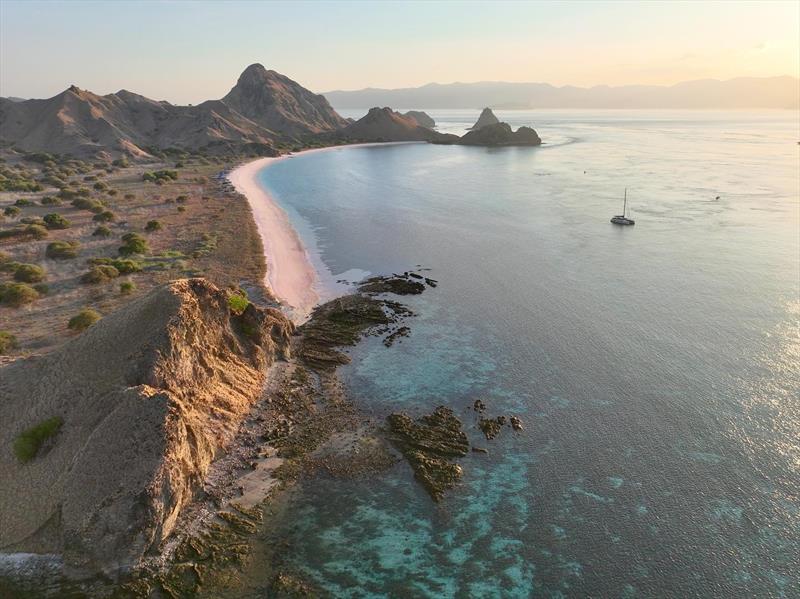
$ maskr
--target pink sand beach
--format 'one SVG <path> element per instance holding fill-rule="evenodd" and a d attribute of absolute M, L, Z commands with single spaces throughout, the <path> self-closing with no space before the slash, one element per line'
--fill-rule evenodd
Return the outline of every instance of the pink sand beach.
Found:
<path fill-rule="evenodd" d="M 264 248 L 267 267 L 265 282 L 276 298 L 289 308 L 290 315 L 296 322 L 302 322 L 307 318 L 320 298 L 316 290 L 318 277 L 310 258 L 299 236 L 292 226 L 286 213 L 258 182 L 257 173 L 269 164 L 303 154 L 326 151 L 340 150 L 353 147 L 389 144 L 356 144 L 349 146 L 339 146 L 308 150 L 299 153 L 258 159 L 240 166 L 229 173 L 228 178 L 237 191 L 247 198 L 254 215 Z M 416 143 L 412 142 L 394 142 L 399 143 Z"/>

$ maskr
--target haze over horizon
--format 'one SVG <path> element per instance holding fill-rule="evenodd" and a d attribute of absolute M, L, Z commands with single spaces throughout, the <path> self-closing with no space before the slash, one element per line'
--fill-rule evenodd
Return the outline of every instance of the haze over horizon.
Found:
<path fill-rule="evenodd" d="M 72 84 L 103 94 L 125 89 L 181 105 L 224 96 L 244 67 L 257 61 L 288 76 L 316 92 L 370 88 L 403 88 L 435 83 L 491 81 L 548 83 L 557 86 L 667 85 L 704 78 L 724 80 L 740 77 L 798 76 L 800 72 L 800 4 L 792 2 L 692 3 L 599 2 L 593 3 L 397 3 L 366 4 L 354 2 L 313 3 L 314 19 L 308 19 L 309 3 L 115 2 L 113 6 L 89 2 L 27 2 L 4 0 L 0 3 L 0 96 L 42 98 L 54 96 Z"/>

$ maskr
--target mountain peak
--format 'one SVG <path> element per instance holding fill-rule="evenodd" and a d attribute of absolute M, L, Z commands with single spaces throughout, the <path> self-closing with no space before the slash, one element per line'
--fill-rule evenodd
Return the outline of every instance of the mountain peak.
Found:
<path fill-rule="evenodd" d="M 470 128 L 473 130 L 479 129 L 488 125 L 492 125 L 500 123 L 499 119 L 495 116 L 493 112 L 490 108 L 486 107 L 481 113 L 477 122 Z"/>
<path fill-rule="evenodd" d="M 222 100 L 225 105 L 249 119 L 277 133 L 292 135 L 302 135 L 338 129 L 346 125 L 346 121 L 335 112 L 324 97 L 316 95 L 289 78 L 273 70 L 267 70 L 261 63 L 254 63 L 247 67 L 240 76 L 236 84 Z"/>
<path fill-rule="evenodd" d="M 268 71 L 261 63 L 253 63 L 247 67 L 241 74 L 239 78 L 239 83 L 251 81 L 262 81 L 267 77 Z"/>

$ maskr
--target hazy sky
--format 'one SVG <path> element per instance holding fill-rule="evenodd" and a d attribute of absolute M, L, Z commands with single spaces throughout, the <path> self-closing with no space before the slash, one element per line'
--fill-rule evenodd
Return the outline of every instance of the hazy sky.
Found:
<path fill-rule="evenodd" d="M 111 2 L 0 0 L 0 96 L 50 97 L 72 84 L 103 94 L 125 88 L 156 99 L 188 104 L 225 95 L 245 66 L 256 61 L 287 75 L 316 92 L 367 87 L 405 87 L 437 82 L 496 80 L 549 82 L 558 85 L 666 84 L 701 78 L 725 79 L 740 76 L 800 75 L 800 1 L 779 2 L 456 2 L 295 2 L 173 1 Z"/>

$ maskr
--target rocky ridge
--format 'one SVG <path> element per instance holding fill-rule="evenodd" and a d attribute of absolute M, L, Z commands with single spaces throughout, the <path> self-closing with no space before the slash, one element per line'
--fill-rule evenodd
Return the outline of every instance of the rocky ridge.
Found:
<path fill-rule="evenodd" d="M 365 116 L 341 130 L 336 134 L 351 141 L 368 142 L 395 141 L 435 141 L 440 142 L 455 141 L 459 138 L 454 135 L 440 133 L 420 125 L 414 117 L 403 115 L 387 107 L 382 108 L 374 107 Z"/>
<path fill-rule="evenodd" d="M 436 126 L 435 120 L 423 111 L 418 111 L 412 110 L 405 113 L 404 112 L 404 116 L 412 118 L 421 126 L 426 127 L 432 129 Z"/>
<path fill-rule="evenodd" d="M 263 155 L 276 155 L 275 143 L 337 130 L 348 123 L 338 115 L 323 96 L 312 93 L 287 77 L 256 63 L 247 67 L 229 93 L 220 100 L 210 100 L 194 106 L 177 106 L 164 101 L 156 101 L 125 90 L 103 96 L 73 86 L 52 98 L 17 101 L 0 98 L 0 141 L 26 151 L 41 151 L 85 157 L 94 156 L 149 158 L 150 147 L 213 151 L 254 151 Z"/>
<path fill-rule="evenodd" d="M 201 279 L 188 279 L 161 287 L 105 318 L 57 350 L 43 356 L 18 360 L 2 368 L 0 383 L 0 455 L 0 551 L 62 554 L 67 568 L 77 571 L 125 571 L 169 536 L 182 509 L 191 501 L 213 460 L 231 441 L 240 423 L 258 397 L 265 380 L 266 365 L 288 354 L 293 325 L 277 310 L 249 305 L 240 316 L 232 313 L 226 292 Z M 32 459 L 22 460 L 10 449 L 25 431 L 50 418 L 60 418 L 58 433 L 35 451 Z"/>

